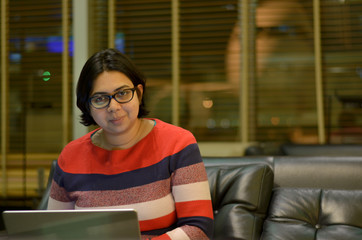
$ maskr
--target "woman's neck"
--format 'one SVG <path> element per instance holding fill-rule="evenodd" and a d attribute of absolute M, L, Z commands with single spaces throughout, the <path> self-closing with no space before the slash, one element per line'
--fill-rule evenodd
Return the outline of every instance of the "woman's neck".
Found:
<path fill-rule="evenodd" d="M 107 133 L 102 129 L 98 131 L 99 136 L 93 140 L 94 144 L 108 150 L 123 149 L 128 149 L 136 144 L 147 135 L 152 130 L 153 126 L 153 121 L 145 119 L 138 119 L 133 128 L 126 132 L 121 134 L 111 134 Z"/>
<path fill-rule="evenodd" d="M 103 138 L 107 144 L 112 148 L 110 149 L 126 149 L 133 146 L 134 145 L 139 141 L 139 136 L 142 131 L 143 122 L 141 118 L 137 119 L 133 127 L 124 132 L 120 134 L 117 134 L 107 133 L 103 131 Z"/>

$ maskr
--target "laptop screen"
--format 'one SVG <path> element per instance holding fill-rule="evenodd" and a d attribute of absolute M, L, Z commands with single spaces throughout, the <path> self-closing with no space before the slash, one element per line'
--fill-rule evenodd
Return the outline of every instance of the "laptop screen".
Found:
<path fill-rule="evenodd" d="M 97 209 L 95 210 L 39 210 L 17 211 L 3 211 L 3 217 L 7 233 L 10 239 L 35 239 L 39 240 L 48 239 L 140 239 L 140 233 L 138 220 L 136 211 L 132 209 Z"/>

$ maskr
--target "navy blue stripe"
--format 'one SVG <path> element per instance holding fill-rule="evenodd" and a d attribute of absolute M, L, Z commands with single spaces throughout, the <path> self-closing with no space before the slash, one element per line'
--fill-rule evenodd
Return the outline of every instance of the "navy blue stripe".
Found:
<path fill-rule="evenodd" d="M 186 147 L 181 151 L 167 158 L 170 158 L 169 163 L 170 161 L 170 169 L 172 172 L 176 170 L 177 169 L 188 166 L 198 163 L 202 162 L 202 160 L 199 149 L 197 144 L 195 143 L 196 144 L 191 144 Z"/>
<path fill-rule="evenodd" d="M 166 233 L 167 232 L 171 231 L 176 228 L 176 224 L 169 227 L 160 229 L 158 229 L 147 231 L 142 231 L 141 234 L 144 235 L 159 236 Z"/>
<path fill-rule="evenodd" d="M 179 227 L 185 225 L 195 226 L 199 228 L 211 239 L 213 235 L 213 232 L 214 222 L 212 219 L 205 217 L 189 217 L 185 218 L 179 218 L 177 222 L 177 226 Z"/>
<path fill-rule="evenodd" d="M 212 219 L 204 217 L 190 217 L 188 218 L 182 218 L 178 219 L 177 224 L 171 226 L 166 228 L 159 229 L 148 231 L 143 231 L 142 234 L 145 235 L 153 235 L 158 236 L 163 234 L 169 231 L 171 231 L 178 227 L 180 227 L 186 225 L 198 227 L 200 229 L 211 239 L 212 239 L 213 233 L 214 222 Z"/>
<path fill-rule="evenodd" d="M 111 190 L 121 190 L 133 187 L 140 186 L 157 181 L 168 179 L 175 170 L 184 167 L 198 163 L 202 161 L 197 144 L 190 144 L 181 151 L 165 158 L 158 163 L 154 165 L 128 172 L 113 175 L 95 174 L 77 174 L 67 173 L 61 170 L 57 164 L 56 172 L 54 175 L 54 179 L 60 186 L 65 188 L 68 192 L 77 191 L 88 191 Z"/>

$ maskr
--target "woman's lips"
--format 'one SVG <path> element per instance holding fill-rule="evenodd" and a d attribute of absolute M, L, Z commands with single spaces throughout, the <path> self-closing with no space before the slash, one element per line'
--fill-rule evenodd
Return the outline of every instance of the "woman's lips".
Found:
<path fill-rule="evenodd" d="M 117 125 L 118 125 L 122 123 L 123 117 L 118 117 L 120 118 L 115 118 L 110 120 L 111 123 Z"/>

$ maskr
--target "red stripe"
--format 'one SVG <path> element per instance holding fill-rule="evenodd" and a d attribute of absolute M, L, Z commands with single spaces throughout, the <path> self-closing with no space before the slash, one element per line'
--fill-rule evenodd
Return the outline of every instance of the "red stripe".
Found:
<path fill-rule="evenodd" d="M 171 213 L 162 217 L 149 220 L 140 221 L 139 223 L 140 225 L 140 230 L 142 231 L 146 231 L 163 228 L 166 228 L 170 226 L 174 223 L 176 222 L 176 213 L 175 211 Z"/>
<path fill-rule="evenodd" d="M 196 142 L 196 140 L 190 132 L 179 127 L 173 126 L 169 127 L 167 123 L 161 122 L 156 119 L 157 124 L 151 132 L 143 139 L 137 143 L 137 148 L 132 147 L 128 149 L 108 151 L 101 148 L 95 147 L 91 141 L 91 136 L 96 130 L 85 135 L 81 138 L 71 142 L 63 150 L 58 160 L 58 164 L 65 172 L 74 173 L 90 174 L 94 173 L 107 174 L 117 174 L 142 168 L 153 165 L 157 163 L 166 157 L 173 155 L 184 149 L 187 146 Z M 146 154 L 142 151 L 136 150 L 137 149 L 150 149 Z M 127 159 L 130 161 L 119 161 L 119 159 Z M 77 159 L 77 161 L 67 161 L 70 159 Z M 157 143 L 152 139 L 157 138 Z M 170 143 L 175 144 L 170 147 Z M 142 162 L 138 160 L 142 158 Z"/>
<path fill-rule="evenodd" d="M 180 202 L 176 203 L 176 207 L 177 213 L 179 218 L 186 217 L 191 217 L 198 216 L 207 217 L 213 219 L 213 213 L 211 200 L 200 200 L 196 201 Z"/>
<path fill-rule="evenodd" d="M 151 240 L 171 240 L 171 239 L 167 234 L 163 234 L 163 235 L 151 238 L 153 239 Z"/>

